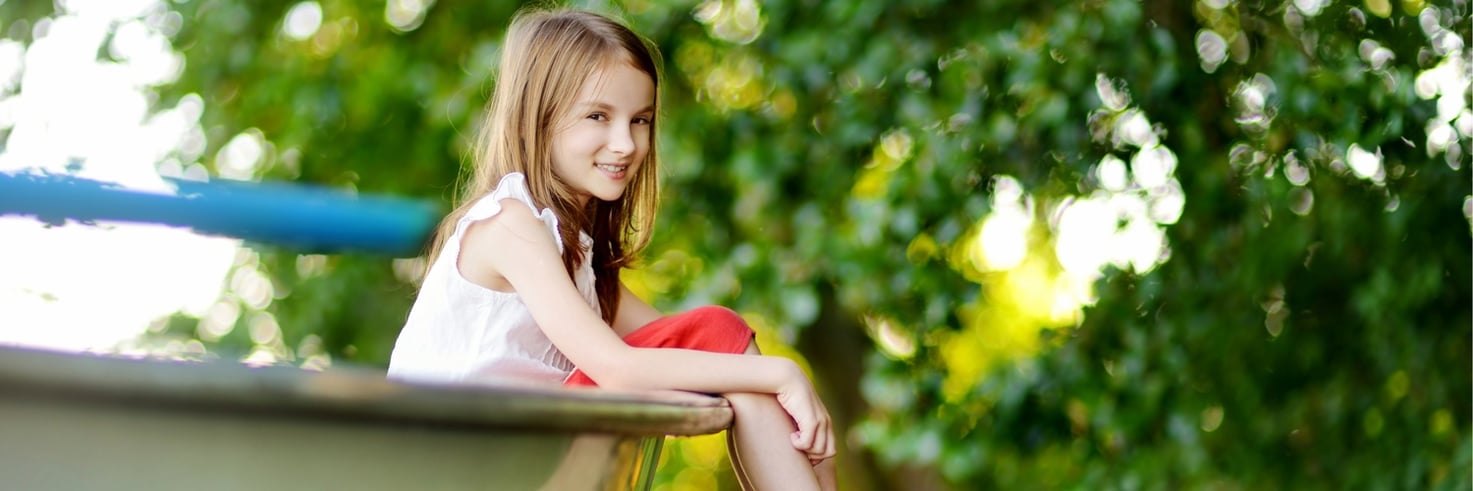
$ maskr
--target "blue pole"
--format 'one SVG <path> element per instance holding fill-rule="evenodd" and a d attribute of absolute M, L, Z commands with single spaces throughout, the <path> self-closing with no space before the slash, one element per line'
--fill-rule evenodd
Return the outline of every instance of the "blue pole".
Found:
<path fill-rule="evenodd" d="M 330 253 L 356 251 L 405 257 L 419 255 L 441 212 L 432 202 L 383 196 L 357 196 L 337 190 L 299 185 L 234 182 L 199 182 L 165 179 L 177 189 L 173 193 L 128 189 L 117 184 L 50 173 L 0 172 L 0 215 L 32 216 L 55 227 L 66 223 L 121 222 L 153 223 L 188 228 L 200 234 L 234 237 L 254 242 L 278 245 L 308 253 Z"/>

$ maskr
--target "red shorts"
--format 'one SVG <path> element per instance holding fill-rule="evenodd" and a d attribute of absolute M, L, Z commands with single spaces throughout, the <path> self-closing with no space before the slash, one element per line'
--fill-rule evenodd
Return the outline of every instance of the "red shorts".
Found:
<path fill-rule="evenodd" d="M 663 317 L 641 327 L 622 339 L 630 346 L 650 348 L 678 348 L 721 353 L 740 354 L 745 352 L 754 336 L 754 332 L 737 313 L 725 307 L 705 306 L 682 313 Z M 567 386 L 598 386 L 595 382 L 580 370 L 575 370 L 563 383 Z"/>

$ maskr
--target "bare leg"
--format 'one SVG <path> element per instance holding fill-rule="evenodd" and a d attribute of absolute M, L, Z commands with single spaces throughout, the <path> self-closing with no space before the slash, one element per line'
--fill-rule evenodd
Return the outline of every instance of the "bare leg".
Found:
<path fill-rule="evenodd" d="M 756 489 L 751 483 L 740 461 L 739 454 L 736 446 L 735 435 L 733 431 L 726 431 L 726 440 L 730 464 L 743 491 L 756 491 Z"/>
<path fill-rule="evenodd" d="M 538 489 L 546 491 L 569 489 L 592 489 L 605 474 L 607 465 L 601 465 L 609 461 L 618 442 L 615 437 L 603 435 L 578 435 L 572 439 L 566 452 L 547 482 Z"/>
<path fill-rule="evenodd" d="M 771 394 L 741 393 L 723 394 L 731 404 L 734 414 L 733 426 L 730 431 L 739 456 L 737 460 L 746 472 L 749 484 L 760 490 L 819 490 L 813 468 L 806 455 L 794 448 L 789 437 L 794 428 L 790 418 Z"/>
<path fill-rule="evenodd" d="M 824 460 L 813 466 L 813 471 L 816 475 L 817 480 L 820 488 L 825 491 L 836 491 L 838 488 L 837 483 L 835 457 Z"/>
<path fill-rule="evenodd" d="M 747 491 L 757 491 L 751 482 L 741 462 L 735 437 L 735 431 L 726 431 L 726 441 L 730 463 L 735 475 L 742 490 Z M 761 354 L 754 341 L 750 342 L 746 350 L 746 354 Z"/>
<path fill-rule="evenodd" d="M 772 394 L 740 393 L 723 394 L 731 405 L 734 415 L 733 425 L 727 436 L 735 451 L 731 456 L 734 469 L 738 469 L 738 478 L 746 489 L 775 490 L 798 490 L 819 489 L 815 469 L 804 454 L 793 447 L 789 437 L 794 428 L 791 418 Z M 747 354 L 760 354 L 754 342 L 747 349 Z"/>

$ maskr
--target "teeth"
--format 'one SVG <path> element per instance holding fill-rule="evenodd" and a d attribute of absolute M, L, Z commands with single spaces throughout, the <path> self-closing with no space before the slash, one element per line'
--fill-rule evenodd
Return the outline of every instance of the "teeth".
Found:
<path fill-rule="evenodd" d="M 600 168 L 609 172 L 614 173 L 622 172 L 625 168 L 624 166 L 612 165 L 600 164 L 595 165 Z"/>

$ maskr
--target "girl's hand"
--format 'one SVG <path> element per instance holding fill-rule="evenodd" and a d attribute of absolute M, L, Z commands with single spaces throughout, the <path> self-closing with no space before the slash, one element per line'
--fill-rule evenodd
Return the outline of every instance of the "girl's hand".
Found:
<path fill-rule="evenodd" d="M 784 385 L 776 394 L 776 399 L 793 420 L 797 428 L 791 435 L 790 439 L 795 448 L 807 454 L 810 461 L 816 462 L 833 457 L 835 453 L 835 441 L 829 414 L 808 378 L 794 364 L 793 369 L 794 375 L 790 377 L 790 382 Z"/>

